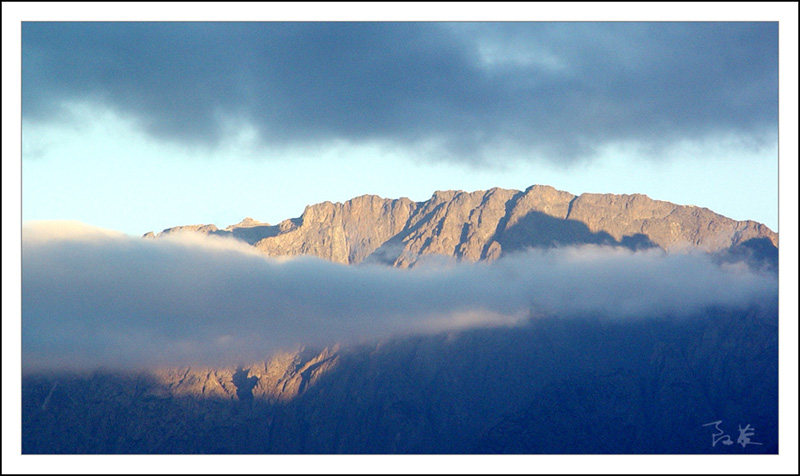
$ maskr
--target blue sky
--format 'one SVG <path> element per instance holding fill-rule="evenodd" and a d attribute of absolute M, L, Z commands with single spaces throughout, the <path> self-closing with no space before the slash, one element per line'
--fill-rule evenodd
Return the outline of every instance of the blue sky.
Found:
<path fill-rule="evenodd" d="M 574 193 L 645 193 L 651 198 L 706 207 L 737 220 L 753 219 L 778 231 L 778 23 L 729 23 L 413 22 L 409 23 L 25 23 L 22 28 L 22 220 L 68 219 L 136 235 L 177 225 L 211 223 L 223 228 L 248 216 L 271 223 L 301 215 L 304 206 L 326 200 L 341 201 L 363 194 L 426 200 L 439 189 L 480 190 L 496 186 L 519 189 L 541 183 Z"/>

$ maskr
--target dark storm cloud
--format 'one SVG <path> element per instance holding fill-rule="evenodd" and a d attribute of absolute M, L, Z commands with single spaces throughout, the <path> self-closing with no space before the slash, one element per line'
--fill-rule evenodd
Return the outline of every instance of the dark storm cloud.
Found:
<path fill-rule="evenodd" d="M 32 121 L 60 118 L 65 101 L 98 102 L 136 119 L 147 132 L 162 139 L 214 147 L 227 138 L 230 124 L 252 124 L 264 146 L 274 147 L 319 144 L 337 140 L 378 143 L 427 151 L 428 157 L 478 161 L 492 158 L 490 151 L 498 147 L 565 162 L 590 156 L 606 143 L 627 142 L 655 150 L 678 140 L 700 141 L 733 135 L 751 143 L 774 143 L 777 126 L 777 23 L 23 23 L 23 117 Z"/>
<path fill-rule="evenodd" d="M 26 225 L 23 230 L 22 319 L 23 364 L 27 369 L 67 367 L 179 365 L 187 363 L 232 364 L 265 358 L 274 351 L 304 344 L 324 345 L 424 332 L 433 332 L 474 327 L 519 325 L 531 318 L 581 316 L 628 320 L 652 317 L 682 318 L 712 306 L 741 306 L 778 299 L 776 277 L 751 273 L 745 265 L 718 266 L 702 255 L 670 255 L 655 251 L 635 252 L 587 247 L 524 254 L 492 263 L 435 263 L 408 270 L 371 266 L 346 266 L 312 258 L 268 259 L 243 244 L 216 237 L 187 235 L 155 240 L 138 239 L 78 225 L 41 223 Z"/>

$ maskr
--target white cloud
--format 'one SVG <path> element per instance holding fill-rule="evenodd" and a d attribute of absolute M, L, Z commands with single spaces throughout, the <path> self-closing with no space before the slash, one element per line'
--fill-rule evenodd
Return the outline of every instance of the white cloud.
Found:
<path fill-rule="evenodd" d="M 265 358 L 274 351 L 303 344 L 322 345 L 418 333 L 479 327 L 520 325 L 532 316 L 561 316 L 589 315 L 602 318 L 685 317 L 712 305 L 743 306 L 759 300 L 773 301 L 777 296 L 776 277 L 756 274 L 744 268 L 716 266 L 706 255 L 584 247 L 520 254 L 491 263 L 460 263 L 403 270 L 376 266 L 346 266 L 309 257 L 271 259 L 232 239 L 185 233 L 159 240 L 140 239 L 73 223 L 27 223 L 23 228 L 23 278 L 22 299 L 23 365 L 27 368 L 204 364 L 231 364 Z"/>

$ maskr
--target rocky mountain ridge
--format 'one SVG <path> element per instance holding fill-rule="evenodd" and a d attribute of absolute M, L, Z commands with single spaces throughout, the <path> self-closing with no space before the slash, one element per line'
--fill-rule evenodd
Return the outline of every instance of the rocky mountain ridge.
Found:
<path fill-rule="evenodd" d="M 214 225 L 194 225 L 169 228 L 158 234 L 150 232 L 144 236 L 151 238 L 187 231 L 234 237 L 245 241 L 269 256 L 311 255 L 345 264 L 371 262 L 410 268 L 424 255 L 442 255 L 468 261 L 493 260 L 503 255 L 528 249 L 583 244 L 621 246 L 633 249 L 656 247 L 669 251 L 691 247 L 710 252 L 725 250 L 751 240 L 766 240 L 777 249 L 778 235 L 763 224 L 752 221 L 737 221 L 715 213 L 709 209 L 654 200 L 642 194 L 622 195 L 585 193 L 577 196 L 545 185 L 534 185 L 523 191 L 495 188 L 485 191 L 436 191 L 428 201 L 415 202 L 407 198 L 387 199 L 372 195 L 363 195 L 341 203 L 325 202 L 308 206 L 300 217 L 285 220 L 274 226 L 248 218 L 221 231 Z"/>

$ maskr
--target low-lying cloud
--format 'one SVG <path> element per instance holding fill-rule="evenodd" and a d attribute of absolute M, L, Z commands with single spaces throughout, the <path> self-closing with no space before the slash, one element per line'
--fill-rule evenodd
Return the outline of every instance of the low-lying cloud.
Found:
<path fill-rule="evenodd" d="M 192 364 L 233 364 L 265 358 L 274 351 L 305 344 L 324 345 L 408 334 L 488 326 L 514 326 L 539 317 L 595 316 L 606 319 L 638 319 L 652 316 L 685 318 L 710 306 L 746 306 L 758 301 L 773 302 L 777 297 L 777 277 L 753 272 L 743 264 L 717 264 L 703 254 L 667 254 L 658 250 L 633 252 L 622 249 L 586 247 L 527 252 L 488 263 L 457 263 L 424 265 L 407 270 L 375 266 L 345 266 L 310 257 L 268 258 L 236 240 L 192 234 L 145 240 L 76 224 L 41 222 L 23 225 L 22 272 L 22 337 L 23 367 L 29 370 L 52 368 L 133 367 Z"/>

